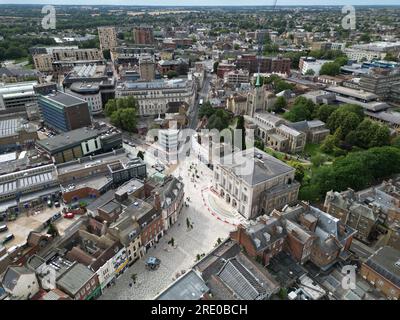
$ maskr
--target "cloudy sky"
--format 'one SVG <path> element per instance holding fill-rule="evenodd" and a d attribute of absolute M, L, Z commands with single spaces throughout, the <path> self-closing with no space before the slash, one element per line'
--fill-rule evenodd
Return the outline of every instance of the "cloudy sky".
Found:
<path fill-rule="evenodd" d="M 274 0 L 245 0 L 247 1 L 239 0 L 0 0 L 0 4 L 7 4 L 11 3 L 18 4 L 43 4 L 64 5 L 62 4 L 75 5 L 77 4 L 82 5 L 206 5 L 204 6 L 213 5 L 273 5 Z M 398 5 L 400 0 L 317 0 L 277 0 L 277 5 L 355 5 L 381 5 L 385 4 L 392 5 Z"/>

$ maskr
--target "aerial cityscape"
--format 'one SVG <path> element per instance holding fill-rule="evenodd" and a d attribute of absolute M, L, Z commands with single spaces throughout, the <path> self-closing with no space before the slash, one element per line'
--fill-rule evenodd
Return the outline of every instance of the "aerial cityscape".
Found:
<path fill-rule="evenodd" d="M 334 1 L 313 6 L 310 0 L 301 5 L 288 1 L 250 2 L 244 6 L 240 1 L 141 3 L 78 0 L 69 3 L 30 1 L 0 4 L 0 300 L 148 300 L 161 302 L 154 314 L 184 315 L 184 309 L 162 309 L 161 300 L 191 300 L 203 302 L 230 300 L 327 300 L 400 300 L 400 6 L 390 1 L 379 6 L 356 0 L 353 5 Z M 221 314 L 237 314 L 226 305 Z"/>

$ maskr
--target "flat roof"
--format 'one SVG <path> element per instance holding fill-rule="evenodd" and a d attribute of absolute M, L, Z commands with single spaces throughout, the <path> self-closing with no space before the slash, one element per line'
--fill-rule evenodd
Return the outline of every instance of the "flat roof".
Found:
<path fill-rule="evenodd" d="M 47 99 L 53 101 L 66 107 L 68 107 L 78 105 L 84 103 L 88 103 L 84 100 L 76 97 L 70 94 L 65 93 L 57 91 L 56 93 L 52 93 L 43 97 Z"/>
<path fill-rule="evenodd" d="M 365 100 L 370 101 L 370 100 L 374 100 L 378 98 L 378 96 L 372 93 L 354 89 L 338 86 L 331 86 L 326 89 L 326 90 L 340 94 L 343 94 L 348 96 Z"/>
<path fill-rule="evenodd" d="M 104 131 L 102 130 L 90 128 L 84 127 L 86 128 L 80 128 L 70 131 L 59 134 L 53 137 L 37 141 L 38 145 L 46 150 L 53 153 L 66 148 L 71 147 L 98 136 Z"/>
<path fill-rule="evenodd" d="M 154 299 L 157 300 L 200 300 L 203 296 L 203 295 L 209 291 L 209 289 L 202 278 L 201 278 L 195 271 L 191 270 L 185 274 L 181 277 L 177 279 L 174 283 Z"/>

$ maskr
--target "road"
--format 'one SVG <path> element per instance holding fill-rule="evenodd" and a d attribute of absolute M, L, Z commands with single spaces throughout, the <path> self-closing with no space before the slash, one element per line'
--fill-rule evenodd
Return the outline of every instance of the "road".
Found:
<path fill-rule="evenodd" d="M 205 101 L 208 95 L 210 83 L 212 75 L 210 73 L 206 72 L 206 77 L 205 77 L 202 89 L 200 90 L 198 98 L 196 99 L 194 103 L 193 108 L 190 109 L 189 114 L 189 128 L 195 130 L 198 122 L 198 120 L 199 100 L 202 99 Z"/>

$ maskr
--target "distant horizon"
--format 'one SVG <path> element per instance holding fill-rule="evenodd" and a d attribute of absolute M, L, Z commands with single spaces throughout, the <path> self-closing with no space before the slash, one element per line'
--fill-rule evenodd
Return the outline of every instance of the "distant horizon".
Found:
<path fill-rule="evenodd" d="M 331 7 L 348 5 L 359 6 L 369 6 L 373 7 L 386 6 L 400 6 L 397 0 L 385 0 L 385 3 L 376 4 L 376 1 L 370 0 L 355 0 L 351 1 L 345 0 L 320 0 L 318 4 L 314 4 L 315 0 L 303 0 L 301 4 L 292 0 L 266 0 L 262 1 L 258 0 L 248 0 L 246 4 L 244 5 L 242 0 L 147 0 L 142 3 L 138 2 L 134 3 L 130 0 L 101 0 L 72 0 L 67 4 L 62 0 L 0 0 L 0 5 L 47 5 L 47 4 L 59 6 L 113 6 L 142 7 L 270 7 L 274 6 L 313 7 L 322 7 L 327 6 Z"/>

